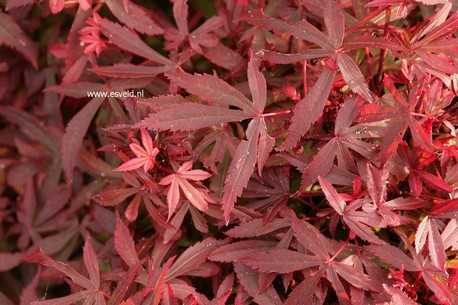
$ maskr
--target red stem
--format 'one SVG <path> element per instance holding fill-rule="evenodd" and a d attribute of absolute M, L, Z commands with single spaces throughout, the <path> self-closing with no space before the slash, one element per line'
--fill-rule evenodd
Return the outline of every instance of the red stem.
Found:
<path fill-rule="evenodd" d="M 386 49 L 382 49 L 380 52 L 379 65 L 378 67 L 377 84 L 379 87 L 379 94 L 381 94 L 383 87 L 382 79 L 384 62 L 387 51 Z M 384 38 L 388 38 L 389 32 L 389 26 L 391 14 L 391 8 L 387 6 L 386 13 L 385 23 L 384 32 Z"/>
<path fill-rule="evenodd" d="M 287 114 L 291 113 L 291 110 L 286 110 L 282 111 L 274 112 L 270 113 L 260 114 L 261 117 L 266 117 L 280 115 Z"/>
<path fill-rule="evenodd" d="M 350 240 L 350 234 L 347 239 L 337 251 L 328 261 L 333 261 L 340 253 L 348 244 Z"/>
<path fill-rule="evenodd" d="M 366 60 L 368 67 L 368 71 L 369 75 L 373 76 L 372 75 L 372 71 L 370 55 L 369 49 L 367 46 L 365 49 Z"/>
<path fill-rule="evenodd" d="M 307 77 L 306 73 L 307 69 L 307 64 L 306 60 L 304 60 L 303 65 L 303 88 L 304 96 L 306 95 L 308 91 L 307 84 Z"/>
<path fill-rule="evenodd" d="M 167 173 L 171 174 L 175 174 L 176 173 L 172 171 L 167 168 L 164 167 L 159 164 L 160 163 L 155 162 L 155 166 L 159 169 Z"/>

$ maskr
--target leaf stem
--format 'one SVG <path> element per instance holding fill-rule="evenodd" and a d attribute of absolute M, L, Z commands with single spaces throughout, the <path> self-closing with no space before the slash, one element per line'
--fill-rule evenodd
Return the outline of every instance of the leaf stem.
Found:
<path fill-rule="evenodd" d="M 159 169 L 169 174 L 176 174 L 176 173 L 172 171 L 167 168 L 164 167 L 159 164 L 160 163 L 155 162 L 155 166 Z"/>
<path fill-rule="evenodd" d="M 380 95 L 383 89 L 383 84 L 382 80 L 383 70 L 384 63 L 387 51 L 386 49 L 382 49 L 380 52 L 379 64 L 378 69 L 377 80 L 376 82 L 379 87 L 378 92 Z M 391 14 L 391 8 L 387 6 L 386 11 L 384 33 L 383 37 L 386 39 L 387 37 L 388 39 L 389 31 L 389 26 Z"/>
<path fill-rule="evenodd" d="M 367 46 L 365 49 L 366 60 L 368 67 L 368 74 L 372 76 L 372 64 L 371 62 L 369 49 Z"/>
<path fill-rule="evenodd" d="M 303 65 L 303 70 L 302 68 L 303 76 L 303 88 L 304 96 L 306 95 L 308 90 L 307 85 L 307 74 L 306 76 L 307 68 L 307 64 L 306 60 L 304 60 Z"/>
<path fill-rule="evenodd" d="M 293 111 L 289 110 L 285 110 L 283 111 L 274 112 L 270 113 L 260 114 L 261 117 L 268 117 L 273 116 L 287 114 L 289 114 Z"/>
<path fill-rule="evenodd" d="M 328 261 L 333 261 L 340 253 L 348 244 L 350 240 L 350 233 L 347 239 L 342 245 L 336 252 Z"/>

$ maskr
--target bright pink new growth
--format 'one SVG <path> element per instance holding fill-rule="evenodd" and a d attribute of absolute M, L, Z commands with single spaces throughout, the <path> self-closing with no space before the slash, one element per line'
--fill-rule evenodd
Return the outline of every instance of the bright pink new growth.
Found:
<path fill-rule="evenodd" d="M 122 165 L 115 169 L 115 171 L 128 171 L 137 169 L 143 166 L 145 173 L 153 169 L 155 164 L 155 156 L 159 153 L 159 149 L 155 147 L 152 139 L 148 132 L 145 128 L 141 128 L 141 138 L 143 147 L 135 143 L 130 144 L 129 146 L 131 150 L 136 156 L 136 157 L 128 161 Z"/>
<path fill-rule="evenodd" d="M 198 181 L 204 180 L 212 176 L 211 174 L 202 170 L 191 170 L 192 166 L 192 161 L 188 161 L 182 164 L 176 172 L 165 177 L 158 183 L 161 185 L 170 185 L 167 195 L 167 201 L 169 208 L 168 218 L 170 219 L 176 208 L 180 199 L 180 188 L 185 196 L 191 203 L 194 206 L 201 211 L 206 211 L 208 207 L 207 202 L 211 201 L 207 194 L 205 189 L 201 188 L 196 188 L 187 180 Z"/>
<path fill-rule="evenodd" d="M 88 55 L 95 52 L 98 57 L 105 47 L 106 49 L 106 44 L 100 36 L 100 22 L 102 19 L 98 13 L 94 12 L 92 15 L 92 18 L 89 18 L 86 20 L 87 26 L 83 28 L 80 32 L 80 39 L 84 44 L 88 44 L 84 49 L 84 53 Z"/>
<path fill-rule="evenodd" d="M 52 13 L 55 14 L 59 13 L 63 9 L 65 4 L 65 0 L 49 0 L 49 6 L 51 10 Z"/>
<path fill-rule="evenodd" d="M 80 6 L 82 10 L 86 11 L 87 10 L 90 8 L 91 8 L 92 4 L 92 0 L 78 0 Z"/>

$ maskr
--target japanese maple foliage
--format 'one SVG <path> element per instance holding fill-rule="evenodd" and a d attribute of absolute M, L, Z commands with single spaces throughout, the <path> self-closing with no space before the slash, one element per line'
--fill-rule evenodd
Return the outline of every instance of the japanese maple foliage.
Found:
<path fill-rule="evenodd" d="M 98 305 L 231 305 L 366 304 L 371 305 L 458 304 L 458 30 L 458 5 L 450 0 L 300 1 L 282 0 L 154 1 L 114 0 L 45 1 L 3 0 L 0 21 L 0 304 L 30 305 L 77 304 Z"/>

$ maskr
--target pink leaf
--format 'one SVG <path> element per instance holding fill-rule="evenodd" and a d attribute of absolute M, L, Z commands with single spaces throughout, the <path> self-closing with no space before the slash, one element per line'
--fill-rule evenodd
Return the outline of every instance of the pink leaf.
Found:
<path fill-rule="evenodd" d="M 318 176 L 318 180 L 323 191 L 329 203 L 339 215 L 343 215 L 346 205 L 345 201 L 341 198 L 333 186 L 327 181 L 323 178 Z"/>
<path fill-rule="evenodd" d="M 308 49 L 307 52 L 296 54 L 292 54 L 276 52 L 265 50 L 262 51 L 262 58 L 272 63 L 279 64 L 289 64 L 298 62 L 302 62 L 306 60 L 315 59 L 319 58 L 332 56 L 334 52 L 320 49 Z"/>
<path fill-rule="evenodd" d="M 309 251 L 324 259 L 329 259 L 329 251 L 331 250 L 331 246 L 328 240 L 323 236 L 319 230 L 304 220 L 296 218 L 297 217 L 293 216 L 292 221 L 292 227 L 294 231 L 294 235 L 299 242 Z"/>
<path fill-rule="evenodd" d="M 179 184 L 177 180 L 173 179 L 171 182 L 171 184 L 167 194 L 168 212 L 168 218 L 167 220 L 168 222 L 175 211 L 177 207 L 180 197 Z M 164 181 L 167 177 L 162 180 L 161 180 L 160 184 Z"/>
<path fill-rule="evenodd" d="M 275 242 L 259 240 L 244 240 L 246 241 L 241 241 L 222 246 L 211 253 L 209 257 L 210 260 L 220 262 L 239 262 L 241 258 L 268 250 L 274 248 L 276 244 Z"/>
<path fill-rule="evenodd" d="M 365 79 L 356 63 L 345 53 L 338 53 L 336 59 L 337 65 L 338 65 L 344 79 L 353 92 L 360 94 L 364 98 L 371 103 L 373 100 L 371 93 L 368 88 L 367 84 L 365 83 Z"/>
<path fill-rule="evenodd" d="M 184 35 L 189 34 L 188 25 L 188 6 L 186 2 L 188 1 L 184 0 L 175 0 L 173 6 L 173 15 L 178 28 L 179 33 L 184 34 Z"/>
<path fill-rule="evenodd" d="M 86 238 L 85 245 L 83 251 L 83 258 L 87 271 L 88 269 L 89 278 L 94 287 L 99 287 L 100 283 L 99 264 L 97 256 L 92 246 L 92 245 L 89 233 L 88 235 L 87 233 Z"/>
<path fill-rule="evenodd" d="M 134 241 L 127 227 L 118 216 L 116 222 L 116 227 L 114 239 L 115 246 L 116 250 L 120 256 L 127 265 L 131 267 L 137 265 L 140 261 L 137 254 Z"/>
<path fill-rule="evenodd" d="M 210 47 L 202 47 L 202 53 L 208 60 L 216 65 L 228 70 L 231 70 L 239 68 L 243 66 L 245 62 L 242 56 L 239 55 L 239 53 L 221 43 L 217 43 L 216 46 Z"/>
<path fill-rule="evenodd" d="M 342 44 L 345 32 L 345 26 L 344 17 L 338 1 L 332 0 L 326 0 L 324 5 L 323 16 L 326 27 L 328 31 L 329 39 L 330 43 L 332 44 L 334 48 L 338 48 L 342 46 Z"/>
<path fill-rule="evenodd" d="M 261 177 L 262 171 L 266 162 L 268 159 L 273 148 L 275 144 L 275 139 L 269 135 L 267 131 L 267 127 L 265 123 L 265 120 L 261 120 L 258 126 L 259 137 L 257 149 L 257 156 L 258 172 Z"/>
<path fill-rule="evenodd" d="M 312 183 L 314 183 L 319 176 L 326 176 L 331 169 L 336 155 L 338 141 L 334 138 L 323 146 L 314 157 L 313 159 L 304 170 L 301 183 L 302 187 L 306 187 Z"/>
<path fill-rule="evenodd" d="M 37 249 L 26 258 L 26 261 L 35 263 L 39 263 L 45 266 L 53 268 L 64 274 L 72 280 L 76 285 L 80 286 L 89 290 L 97 288 L 89 279 L 88 279 L 83 276 L 74 269 L 69 265 L 65 263 L 59 262 L 56 261 L 42 252 L 41 249 Z"/>
<path fill-rule="evenodd" d="M 68 184 L 73 183 L 73 172 L 77 156 L 83 141 L 83 139 L 95 114 L 104 100 L 104 98 L 98 98 L 96 97 L 90 101 L 87 105 L 74 116 L 67 126 L 65 134 L 62 140 L 62 164 Z"/>
<path fill-rule="evenodd" d="M 192 94 L 199 96 L 203 100 L 208 101 L 220 107 L 236 107 L 244 111 L 247 116 L 251 115 L 255 116 L 259 113 L 254 107 L 253 103 L 241 93 L 227 83 L 215 76 L 204 74 L 195 74 L 193 75 L 185 73 L 168 73 L 167 76 L 170 80 L 186 90 Z"/>
<path fill-rule="evenodd" d="M 187 180 L 179 176 L 178 181 L 178 182 L 185 196 L 191 203 L 194 206 L 201 211 L 205 211 L 208 209 L 208 205 L 206 200 L 202 193 L 197 189 L 190 184 Z"/>
<path fill-rule="evenodd" d="M 159 54 L 151 48 L 144 42 L 140 38 L 136 33 L 128 29 L 117 23 L 114 23 L 108 20 L 104 19 L 100 22 L 102 32 L 105 36 L 109 38 L 110 42 L 125 50 L 137 55 L 145 58 L 157 63 L 161 64 L 165 66 L 175 66 L 175 63 Z"/>
<path fill-rule="evenodd" d="M 86 10 L 85 11 L 89 9 L 90 7 L 91 9 L 92 4 L 92 0 L 78 0 L 80 6 L 82 10 Z"/>
<path fill-rule="evenodd" d="M 250 266 L 262 272 L 273 272 L 282 274 L 301 270 L 317 266 L 323 264 L 323 260 L 319 258 L 294 251 L 283 249 L 273 249 L 265 252 L 261 252 L 254 255 L 248 256 L 242 259 L 241 262 Z"/>
<path fill-rule="evenodd" d="M 170 280 L 197 268 L 198 268 L 201 263 L 205 262 L 212 251 L 227 243 L 225 242 L 216 240 L 212 238 L 207 238 L 200 242 L 199 242 L 190 247 L 187 248 L 181 255 L 173 264 L 170 268 L 166 278 L 166 280 Z"/>
<path fill-rule="evenodd" d="M 237 148 L 236 152 L 227 172 L 227 176 L 223 191 L 222 205 L 224 210 L 224 216 L 227 224 L 229 221 L 232 210 L 237 197 L 241 195 L 251 176 L 255 167 L 257 157 L 256 152 L 258 139 L 257 135 L 248 138 L 248 141 L 242 141 Z M 250 122 L 252 125 L 254 121 Z"/>
<path fill-rule="evenodd" d="M 258 219 L 254 219 L 250 221 L 240 225 L 225 232 L 225 234 L 233 238 L 244 238 L 260 236 L 289 226 L 291 220 L 287 219 L 275 219 L 267 224 L 263 224 L 263 219 Z"/>
<path fill-rule="evenodd" d="M 407 271 L 420 271 L 421 268 L 399 248 L 392 246 L 388 244 L 372 244 L 365 247 L 370 253 L 380 258 L 384 261 L 388 263 L 398 269 L 403 268 Z"/>
<path fill-rule="evenodd" d="M 236 122 L 244 120 L 248 117 L 246 113 L 242 111 L 222 108 L 218 107 L 194 103 L 187 102 L 180 105 L 168 107 L 168 108 L 157 113 L 152 113 L 145 119 L 136 126 L 139 127 L 146 127 L 150 129 L 155 129 L 177 131 L 181 130 L 186 131 L 196 130 L 201 128 L 208 127 L 218 124 L 229 122 Z"/>
<path fill-rule="evenodd" d="M 165 65 L 157 66 L 135 65 L 127 63 L 121 63 L 110 66 L 96 67 L 90 69 L 95 73 L 101 76 L 105 76 L 121 78 L 139 78 L 152 77 L 158 74 L 164 73 L 171 70 L 175 69 L 175 66 Z"/>
<path fill-rule="evenodd" d="M 116 189 L 104 191 L 94 196 L 93 199 L 98 203 L 104 206 L 112 206 L 117 205 L 123 202 L 129 197 L 134 194 L 135 194 L 139 191 L 138 190 L 134 188 L 123 188 L 119 189 Z"/>
<path fill-rule="evenodd" d="M 267 91 L 266 82 L 263 75 L 259 70 L 257 61 L 253 53 L 251 56 L 248 66 L 248 80 L 250 89 L 252 96 L 254 107 L 259 113 L 262 113 L 264 109 L 267 96 Z"/>
<path fill-rule="evenodd" d="M 449 193 L 453 192 L 453 190 L 442 178 L 427 172 L 423 171 L 422 171 L 418 173 L 420 177 L 424 182 L 426 184 L 432 188 L 434 189 L 438 189 L 443 191 Z"/>
<path fill-rule="evenodd" d="M 265 291 L 261 292 L 257 283 L 259 273 L 247 266 L 240 264 L 235 264 L 234 267 L 237 277 L 241 284 L 243 288 L 253 299 L 256 304 L 271 305 L 281 305 L 283 304 L 278 294 L 273 286 L 269 286 Z"/>
<path fill-rule="evenodd" d="M 285 141 L 279 149 L 282 150 L 286 150 L 292 148 L 309 129 L 312 124 L 317 120 L 322 113 L 332 85 L 334 80 L 335 72 L 325 68 L 320 77 L 315 85 L 310 91 L 296 106 L 289 130 L 289 134 Z"/>
<path fill-rule="evenodd" d="M 289 305 L 305 304 L 312 299 L 318 284 L 325 270 L 324 268 L 320 268 L 318 272 L 311 276 L 306 277 L 299 285 L 295 287 L 288 297 L 284 304 Z"/>
<path fill-rule="evenodd" d="M 141 33 L 153 36 L 154 35 L 163 34 L 164 30 L 149 16 L 146 10 L 142 7 L 129 0 L 109 0 L 105 2 L 108 7 L 113 14 L 117 18 L 128 27 Z"/>
<path fill-rule="evenodd" d="M 56 14 L 63 10 L 65 2 L 64 0 L 49 0 L 49 6 L 53 14 Z"/>
<path fill-rule="evenodd" d="M 244 20 L 249 23 L 260 27 L 264 29 L 282 33 L 289 34 L 308 41 L 312 42 L 316 44 L 322 48 L 328 50 L 333 50 L 334 48 L 330 43 L 327 36 L 320 31 L 304 19 L 300 21 L 293 24 L 283 20 L 271 18 L 264 15 L 264 13 L 260 10 L 256 10 L 248 13 Z"/>
<path fill-rule="evenodd" d="M 172 264 L 175 259 L 174 255 L 161 267 L 161 271 L 155 284 L 155 287 L 153 297 L 152 305 L 158 305 L 160 302 L 165 292 L 165 290 L 166 276 Z"/>

